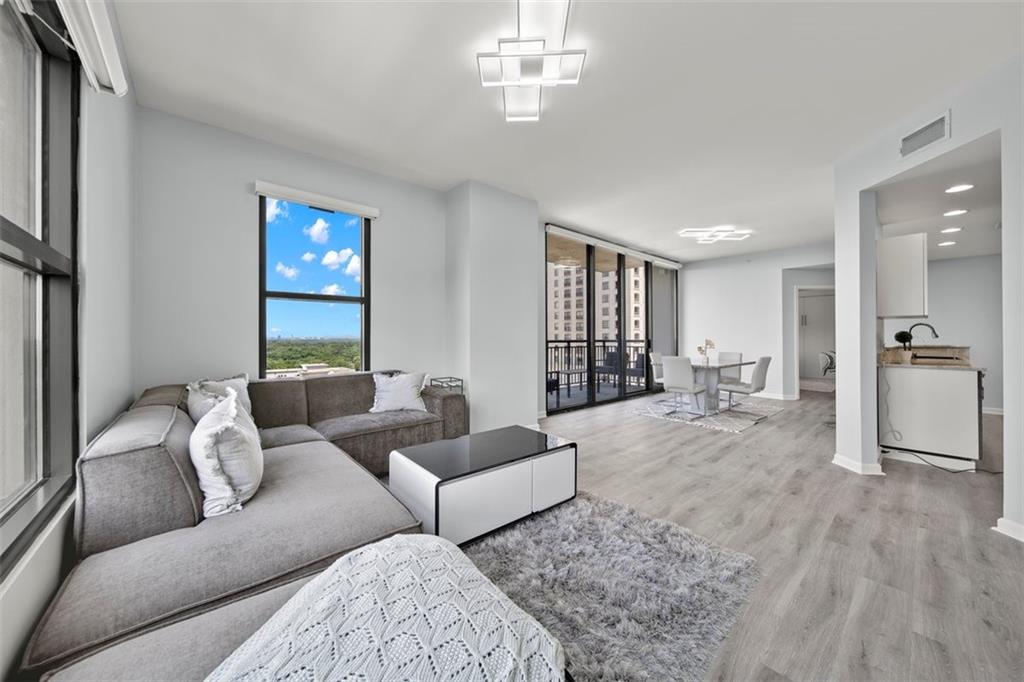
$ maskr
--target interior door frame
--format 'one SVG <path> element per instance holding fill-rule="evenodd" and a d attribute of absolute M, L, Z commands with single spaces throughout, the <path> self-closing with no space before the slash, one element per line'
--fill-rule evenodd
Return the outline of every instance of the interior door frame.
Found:
<path fill-rule="evenodd" d="M 811 290 L 831 290 L 834 296 L 835 284 L 809 285 L 796 284 L 793 289 L 793 337 L 790 375 L 793 381 L 795 399 L 800 399 L 800 360 L 801 352 L 800 329 L 800 292 Z"/>

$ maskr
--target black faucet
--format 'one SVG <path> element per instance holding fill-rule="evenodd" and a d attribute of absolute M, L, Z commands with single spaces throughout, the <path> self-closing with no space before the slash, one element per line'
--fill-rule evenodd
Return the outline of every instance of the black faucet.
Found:
<path fill-rule="evenodd" d="M 925 326 L 931 331 L 933 340 L 934 339 L 940 338 L 933 326 L 929 324 L 925 323 L 916 323 L 910 327 L 907 332 L 910 337 L 910 339 L 907 344 L 907 348 L 912 350 L 912 345 L 913 331 L 915 327 L 920 326 Z"/>

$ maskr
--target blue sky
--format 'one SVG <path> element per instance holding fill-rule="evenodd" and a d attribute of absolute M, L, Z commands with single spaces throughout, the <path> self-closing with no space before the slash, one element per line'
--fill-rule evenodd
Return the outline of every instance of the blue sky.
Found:
<path fill-rule="evenodd" d="M 267 275 L 267 290 L 357 296 L 361 294 L 361 280 L 362 270 L 359 217 L 342 213 L 329 213 L 298 204 L 267 198 Z M 281 300 L 267 301 L 267 338 L 359 337 L 359 305 L 334 303 Z"/>

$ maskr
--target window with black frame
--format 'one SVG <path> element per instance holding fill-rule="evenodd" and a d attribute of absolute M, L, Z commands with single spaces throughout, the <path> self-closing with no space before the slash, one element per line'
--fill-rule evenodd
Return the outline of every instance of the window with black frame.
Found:
<path fill-rule="evenodd" d="M 262 377 L 279 377 L 361 370 L 369 368 L 369 278 L 368 267 L 370 218 L 260 195 L 261 259 L 261 287 L 260 356 Z"/>
<path fill-rule="evenodd" d="M 0 513 L 0 573 L 6 574 L 71 489 L 74 457 L 77 451 L 77 364 L 75 184 L 77 132 L 78 72 L 63 47 L 39 38 L 43 30 L 37 17 L 22 15 L 14 2 L 0 4 L 0 91 L 4 100 L 0 113 L 0 361 Z M 47 16 L 50 25 L 59 25 L 59 16 Z M 39 12 L 48 13 L 52 8 L 41 6 Z"/>

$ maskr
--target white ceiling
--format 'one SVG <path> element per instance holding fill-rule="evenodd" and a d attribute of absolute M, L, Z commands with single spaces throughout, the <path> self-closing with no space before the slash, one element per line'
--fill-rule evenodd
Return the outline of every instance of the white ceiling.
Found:
<path fill-rule="evenodd" d="M 564 47 L 589 50 L 580 86 L 545 90 L 540 123 L 504 123 L 499 91 L 480 88 L 474 53 L 496 49 L 496 38 L 515 35 L 515 2 L 258 2 L 179 3 L 134 1 L 116 3 L 138 103 L 444 190 L 470 177 L 537 200 L 544 219 L 685 260 L 712 258 L 832 239 L 832 162 L 893 120 L 1021 51 L 1021 4 L 899 4 L 574 2 Z M 756 230 L 748 240 L 699 246 L 676 236 L 677 229 L 730 223 Z"/>
<path fill-rule="evenodd" d="M 950 258 L 996 254 L 1001 252 L 1001 231 L 995 228 L 1001 223 L 1001 202 L 1000 139 L 998 133 L 992 133 L 918 166 L 876 187 L 878 206 L 878 218 L 883 227 L 883 235 L 890 236 L 924 232 L 928 233 L 929 260 Z M 949 195 L 944 191 L 955 184 L 974 184 L 974 189 Z M 943 213 L 954 209 L 968 209 L 967 215 L 944 218 Z M 961 231 L 954 234 L 942 234 L 941 229 L 961 226 Z M 957 241 L 956 245 L 949 247 L 937 247 L 941 241 Z"/>

